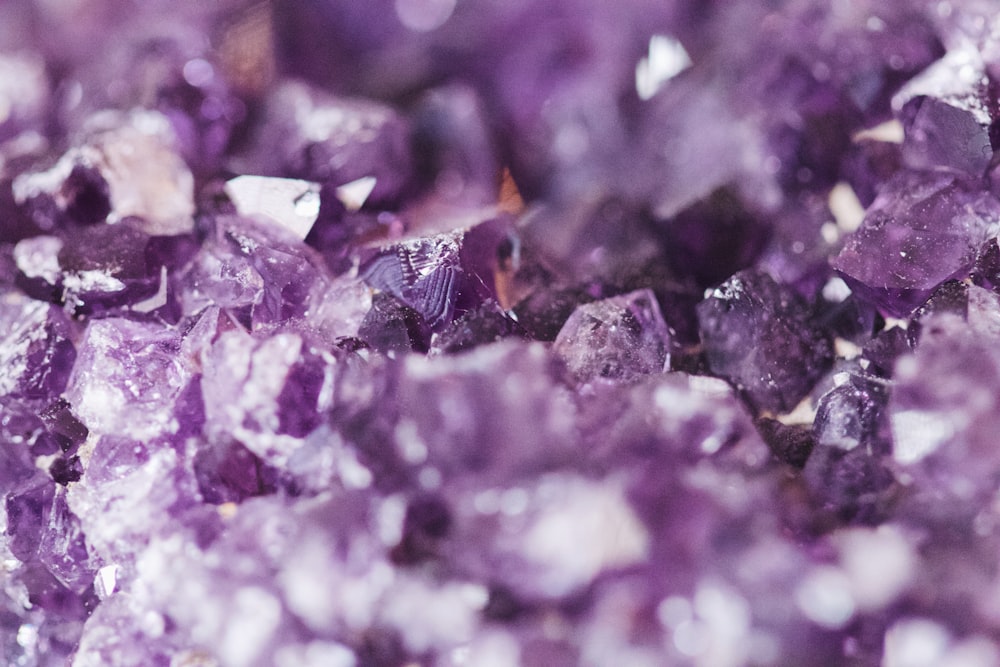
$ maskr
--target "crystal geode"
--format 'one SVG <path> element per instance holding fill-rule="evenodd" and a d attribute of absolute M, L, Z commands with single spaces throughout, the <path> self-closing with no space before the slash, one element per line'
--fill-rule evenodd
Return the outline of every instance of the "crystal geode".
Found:
<path fill-rule="evenodd" d="M 0 664 L 21 667 L 600 667 L 850 665 L 992 667 L 1000 663 L 998 397 L 1000 393 L 1000 174 L 997 165 L 1000 28 L 990 1 L 886 2 L 639 0 L 239 0 L 158 2 L 6 0 L 0 4 Z"/>

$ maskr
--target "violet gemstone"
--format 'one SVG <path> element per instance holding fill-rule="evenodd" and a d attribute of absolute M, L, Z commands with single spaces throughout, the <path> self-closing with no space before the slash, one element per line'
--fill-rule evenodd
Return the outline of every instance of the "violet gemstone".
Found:
<path fill-rule="evenodd" d="M 0 394 L 28 401 L 52 401 L 65 389 L 76 355 L 73 343 L 74 328 L 64 313 L 55 306 L 32 300 L 22 293 L 12 290 L 0 292 L 0 320 L 7 325 L 0 338 Z"/>
<path fill-rule="evenodd" d="M 916 169 L 944 169 L 971 176 L 981 176 L 990 164 L 993 153 L 990 131 L 997 114 L 985 66 L 979 53 L 974 50 L 958 48 L 949 52 L 925 71 L 909 81 L 893 100 L 902 121 L 906 135 L 902 153 L 905 166 Z"/>
<path fill-rule="evenodd" d="M 888 399 L 886 385 L 878 379 L 855 377 L 824 395 L 820 400 L 813 430 L 816 444 L 805 466 L 804 479 L 820 505 L 829 511 L 838 513 L 843 518 L 866 523 L 875 523 L 883 518 L 894 479 L 887 462 L 891 441 L 888 422 L 885 416 Z"/>
<path fill-rule="evenodd" d="M 433 330 L 441 330 L 458 314 L 480 305 L 484 300 L 495 297 L 494 274 L 498 266 L 500 249 L 505 236 L 506 223 L 500 219 L 482 223 L 465 230 L 459 230 L 397 243 L 374 251 L 366 251 L 359 273 L 370 286 L 392 295 L 417 312 Z"/>
<path fill-rule="evenodd" d="M 748 270 L 738 273 L 714 290 L 698 307 L 701 338 L 709 368 L 715 373 L 731 382 L 757 409 L 781 412 L 790 412 L 831 364 L 833 353 L 830 339 L 811 322 L 809 308 L 805 301 L 788 287 L 776 283 L 769 275 Z"/>
<path fill-rule="evenodd" d="M 649 374 L 662 372 L 670 366 L 671 333 L 661 314 L 655 295 L 647 289 L 579 306 L 563 326 L 553 345 L 554 352 L 564 360 L 571 375 L 580 383 L 600 378 L 628 382 Z"/>
<path fill-rule="evenodd" d="M 573 449 L 575 431 L 572 419 L 573 409 L 566 392 L 556 385 L 557 363 L 540 344 L 517 341 L 504 341 L 459 355 L 427 359 L 411 356 L 405 360 L 396 398 L 400 411 L 400 425 L 397 429 L 397 446 L 403 458 L 418 466 L 428 466 L 445 479 L 460 479 L 467 476 L 503 483 L 517 479 L 519 475 L 548 468 L 565 459 Z M 489 406 L 489 409 L 473 409 L 473 406 Z"/>
<path fill-rule="evenodd" d="M 119 0 L 0 0 L 0 665 L 19 667 L 596 667 L 849 665 L 994 667 L 1000 663 L 1000 510 L 997 502 L 1000 375 L 999 28 L 993 0 L 794 2 L 671 0 L 216 0 L 210 3 Z"/>
<path fill-rule="evenodd" d="M 413 159 L 410 152 L 410 129 L 408 123 L 392 108 L 364 100 L 338 98 L 304 84 L 288 82 L 274 90 L 267 100 L 264 121 L 259 130 L 258 152 L 251 160 L 253 173 L 304 179 L 339 188 L 349 208 L 357 209 L 363 206 L 391 206 L 399 202 L 410 186 Z"/>
<path fill-rule="evenodd" d="M 832 264 L 858 294 L 892 316 L 905 316 L 924 301 L 938 285 L 951 278 L 962 278 L 972 269 L 980 247 L 1000 230 L 1000 204 L 992 195 L 965 185 L 946 175 L 906 172 L 898 175 L 886 184 L 866 214 L 860 229 L 847 239 L 844 247 Z"/>
<path fill-rule="evenodd" d="M 429 352 L 433 354 L 440 353 L 455 353 L 481 345 L 493 343 L 508 337 L 526 338 L 527 334 L 516 319 L 502 309 L 495 301 L 488 300 L 474 310 L 470 310 L 452 322 L 448 328 L 432 336 Z"/>

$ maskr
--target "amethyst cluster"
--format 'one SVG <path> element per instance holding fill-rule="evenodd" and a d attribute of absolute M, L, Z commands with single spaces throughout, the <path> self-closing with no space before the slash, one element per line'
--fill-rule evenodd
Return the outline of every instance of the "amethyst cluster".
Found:
<path fill-rule="evenodd" d="M 1000 664 L 1000 30 L 993 0 L 736 0 L 77 0 L 0 2 L 0 664 L 16 667 L 724 667 L 805 665 L 990 667 Z"/>

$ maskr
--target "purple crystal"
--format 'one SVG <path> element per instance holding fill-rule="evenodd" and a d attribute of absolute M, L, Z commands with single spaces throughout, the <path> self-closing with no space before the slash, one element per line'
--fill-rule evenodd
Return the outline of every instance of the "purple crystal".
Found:
<path fill-rule="evenodd" d="M 991 434 L 996 418 L 992 398 L 1000 370 L 993 348 L 996 334 L 964 329 L 960 317 L 942 313 L 926 325 L 921 341 L 914 354 L 897 359 L 894 376 L 896 381 L 889 407 L 893 436 L 893 458 L 900 471 L 912 479 L 917 491 L 936 495 L 951 501 L 977 501 L 989 493 L 997 467 L 991 453 Z M 934 383 L 922 382 L 923 377 L 935 377 Z"/>
<path fill-rule="evenodd" d="M 904 316 L 926 299 L 935 288 L 949 278 L 962 277 L 972 268 L 976 255 L 986 238 L 996 234 L 1000 215 L 1000 204 L 989 194 L 965 188 L 951 177 L 907 172 L 889 182 L 869 209 L 861 228 L 849 239 L 833 264 L 855 291 L 892 315 Z"/>
<path fill-rule="evenodd" d="M 90 321 L 79 344 L 77 358 L 65 395 L 75 413 L 93 434 L 127 436 L 139 441 L 175 432 L 181 427 L 171 412 L 174 402 L 191 377 L 193 369 L 179 358 L 181 340 L 177 332 L 161 325 L 114 318 Z"/>
<path fill-rule="evenodd" d="M 821 506 L 847 519 L 869 523 L 880 521 L 886 508 L 894 479 L 886 464 L 891 438 L 885 416 L 888 399 L 886 386 L 878 380 L 854 377 L 824 395 L 820 400 L 813 428 L 816 445 L 805 466 L 804 479 Z"/>
<path fill-rule="evenodd" d="M 409 125 L 393 109 L 364 100 L 339 99 L 301 83 L 285 83 L 268 97 L 265 120 L 260 129 L 258 153 L 251 162 L 254 173 L 303 179 L 339 188 L 346 204 L 355 209 L 365 206 L 390 206 L 400 200 L 410 186 L 412 166 L 409 144 Z"/>
<path fill-rule="evenodd" d="M 902 154 L 905 165 L 913 169 L 944 169 L 974 176 L 982 175 L 990 164 L 993 152 L 989 129 L 996 115 L 985 67 L 980 54 L 973 49 L 955 49 L 906 84 L 893 101 L 902 121 L 906 135 Z"/>
<path fill-rule="evenodd" d="M 776 283 L 768 274 L 745 271 L 736 274 L 711 293 L 698 307 L 698 315 L 706 359 L 711 370 L 734 384 L 758 409 L 782 412 L 790 411 L 807 392 L 831 364 L 833 353 L 828 336 L 811 322 L 809 308 L 805 301 L 788 287 Z"/>
<path fill-rule="evenodd" d="M 209 348 L 202 352 L 201 364 L 204 374 L 201 385 L 205 401 L 206 435 L 220 447 L 228 446 L 228 438 L 234 438 L 262 460 L 282 465 L 300 445 L 303 437 L 320 424 L 324 390 L 333 372 L 333 358 L 311 347 L 309 341 L 291 332 L 255 337 L 240 330 L 222 332 Z"/>
<path fill-rule="evenodd" d="M 369 285 L 392 295 L 417 312 L 432 329 L 441 329 L 453 320 L 456 314 L 477 306 L 487 299 L 495 297 L 494 275 L 499 261 L 499 249 L 505 235 L 506 225 L 503 219 L 478 224 L 471 228 L 402 242 L 367 253 L 359 272 Z"/>
<path fill-rule="evenodd" d="M 49 170 L 20 175 L 14 182 L 14 195 L 31 213 L 36 222 L 42 229 L 107 222 L 115 223 L 129 217 L 138 218 L 141 231 L 153 235 L 169 235 L 189 232 L 193 227 L 193 177 L 187 166 L 174 151 L 172 135 L 164 117 L 154 112 L 136 112 L 130 115 L 100 114 L 93 118 L 83 140 L 63 155 Z"/>
<path fill-rule="evenodd" d="M 565 458 L 572 447 L 572 409 L 567 396 L 557 388 L 554 378 L 556 369 L 554 361 L 542 346 L 514 341 L 504 341 L 460 355 L 436 358 L 407 357 L 399 383 L 397 398 L 402 427 L 397 428 L 397 446 L 404 459 L 426 467 L 445 479 L 472 475 L 506 481 L 527 472 L 546 468 Z"/>
<path fill-rule="evenodd" d="M 222 308 L 246 328 L 258 328 L 290 321 L 303 321 L 313 316 L 319 328 L 339 327 L 333 320 L 338 315 L 325 304 L 335 290 L 331 290 L 327 272 L 320 257 L 278 223 L 270 219 L 253 219 L 227 215 L 216 218 L 213 228 L 192 261 L 175 274 L 174 282 L 183 314 L 195 315 L 212 306 Z M 349 325 L 340 335 L 353 334 Z"/>
<path fill-rule="evenodd" d="M 10 323 L 0 338 L 0 395 L 29 400 L 52 400 L 64 390 L 76 356 L 73 340 L 74 334 L 73 327 L 64 313 L 54 306 L 33 300 L 16 291 L 0 291 L 0 321 Z"/>
<path fill-rule="evenodd" d="M 474 310 L 470 310 L 452 322 L 448 328 L 432 336 L 429 350 L 430 354 L 460 352 L 480 345 L 492 343 L 508 337 L 526 338 L 527 335 L 516 319 L 506 312 L 494 300 L 488 300 Z"/>
<path fill-rule="evenodd" d="M 213 3 L 0 1 L 0 432 L 0 663 L 22 667 L 180 665 L 311 667 L 666 665 L 993 665 L 999 663 L 996 411 L 1000 318 L 995 90 L 1000 79 L 1000 33 L 990 2 L 700 2 L 696 0 L 371 0 L 219 0 Z"/>
<path fill-rule="evenodd" d="M 577 381 L 585 382 L 600 378 L 616 381 L 631 381 L 648 374 L 662 372 L 670 366 L 671 333 L 661 314 L 654 293 L 647 289 L 579 306 L 563 326 L 553 345 L 553 351 L 564 360 L 570 373 Z"/>

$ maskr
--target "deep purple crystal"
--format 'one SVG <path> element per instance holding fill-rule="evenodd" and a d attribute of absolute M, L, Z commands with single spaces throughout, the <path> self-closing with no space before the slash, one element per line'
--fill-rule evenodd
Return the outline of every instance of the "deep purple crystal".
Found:
<path fill-rule="evenodd" d="M 698 307 L 698 315 L 706 359 L 711 370 L 730 381 L 760 409 L 781 412 L 790 411 L 829 366 L 833 357 L 831 343 L 827 335 L 811 322 L 809 308 L 803 299 L 786 286 L 778 284 L 768 274 L 745 271 L 735 275 L 713 291 Z"/>

